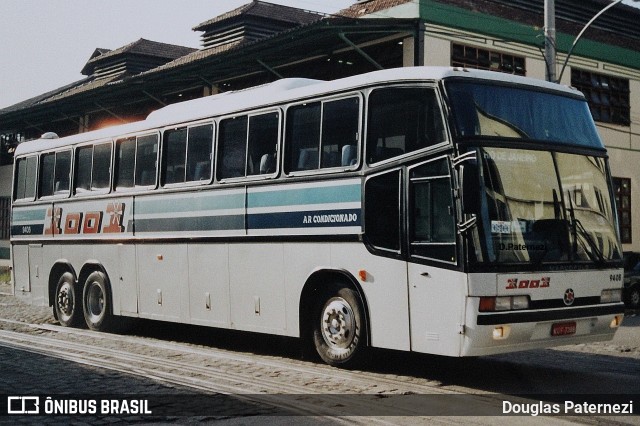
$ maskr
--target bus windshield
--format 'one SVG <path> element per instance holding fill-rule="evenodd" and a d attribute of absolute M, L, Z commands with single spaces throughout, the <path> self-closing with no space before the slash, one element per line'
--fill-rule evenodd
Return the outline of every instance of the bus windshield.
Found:
<path fill-rule="evenodd" d="M 476 139 L 491 138 L 529 140 L 575 145 L 592 148 L 604 149 L 592 119 L 587 102 L 577 97 L 510 86 L 489 85 L 483 83 L 455 80 L 447 83 L 447 90 L 452 106 L 456 137 L 460 139 Z"/>
<path fill-rule="evenodd" d="M 471 178 L 466 184 L 479 187 L 480 199 L 476 202 L 478 211 L 476 234 L 470 239 L 475 246 L 475 259 L 481 263 L 527 263 L 588 262 L 603 263 L 620 259 L 622 253 L 617 235 L 614 211 L 608 184 L 605 158 L 545 151 L 519 150 L 486 147 L 478 150 L 480 179 Z"/>

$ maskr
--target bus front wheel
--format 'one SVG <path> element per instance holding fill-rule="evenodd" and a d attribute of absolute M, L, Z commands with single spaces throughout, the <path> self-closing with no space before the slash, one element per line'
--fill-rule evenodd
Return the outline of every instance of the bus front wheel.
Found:
<path fill-rule="evenodd" d="M 112 318 L 110 302 L 110 296 L 107 283 L 107 278 L 103 272 L 95 271 L 89 275 L 85 283 L 83 293 L 83 309 L 85 321 L 89 329 L 97 331 L 106 331 L 110 327 Z"/>
<path fill-rule="evenodd" d="M 58 281 L 55 292 L 54 309 L 54 314 L 62 326 L 73 327 L 78 325 L 81 319 L 82 311 L 80 300 L 77 293 L 77 289 L 74 276 L 70 272 L 66 272 L 61 275 Z"/>
<path fill-rule="evenodd" d="M 365 344 L 365 321 L 364 312 L 358 296 L 352 289 L 342 287 L 331 293 L 319 304 L 313 317 L 313 340 L 317 352 L 324 362 L 333 366 L 353 366 L 361 360 Z"/>

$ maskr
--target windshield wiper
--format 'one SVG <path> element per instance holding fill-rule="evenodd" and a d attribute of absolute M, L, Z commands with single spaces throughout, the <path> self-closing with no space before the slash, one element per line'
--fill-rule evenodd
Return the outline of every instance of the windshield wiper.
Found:
<path fill-rule="evenodd" d="M 568 194 L 570 218 L 571 218 L 571 225 L 573 232 L 574 241 L 573 242 L 573 252 L 577 257 L 577 244 L 579 239 L 585 252 L 591 260 L 601 263 L 606 263 L 604 255 L 589 233 L 582 224 L 579 219 L 576 218 L 572 199 L 570 194 Z M 588 250 L 584 242 L 585 240 L 591 250 Z M 581 238 L 578 238 L 578 233 Z"/>
<path fill-rule="evenodd" d="M 592 260 L 597 261 L 601 263 L 606 263 L 604 255 L 588 231 L 584 227 L 578 219 L 574 219 L 574 227 L 575 237 L 579 233 L 582 238 L 581 241 L 586 252 Z M 586 241 L 591 249 L 589 252 L 584 245 L 584 241 Z M 595 253 L 596 258 L 593 257 Z"/>

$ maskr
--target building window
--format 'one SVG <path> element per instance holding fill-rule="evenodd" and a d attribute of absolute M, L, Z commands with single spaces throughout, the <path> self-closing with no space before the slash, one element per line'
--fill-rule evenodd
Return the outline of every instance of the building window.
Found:
<path fill-rule="evenodd" d="M 632 243 L 632 229 L 631 206 L 631 180 L 628 178 L 618 178 L 614 177 L 613 182 L 616 199 L 620 230 L 621 242 L 625 244 L 629 244 Z"/>
<path fill-rule="evenodd" d="M 630 100 L 629 79 L 617 78 L 572 68 L 571 82 L 572 86 L 583 92 L 588 101 L 591 112 L 595 121 L 618 124 L 628 126 L 630 123 Z"/>
<path fill-rule="evenodd" d="M 498 52 L 454 43 L 452 47 L 451 65 L 455 67 L 462 67 L 500 72 L 518 75 L 526 75 L 525 61 L 524 57 L 517 56 Z"/>
<path fill-rule="evenodd" d="M 10 237 L 10 211 L 11 201 L 10 197 L 0 197 L 0 240 L 8 240 Z"/>

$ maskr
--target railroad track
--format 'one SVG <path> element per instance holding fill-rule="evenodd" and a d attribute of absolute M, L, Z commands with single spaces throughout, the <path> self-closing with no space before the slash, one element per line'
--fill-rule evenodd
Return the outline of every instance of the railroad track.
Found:
<path fill-rule="evenodd" d="M 424 413 L 423 408 L 410 405 L 396 406 L 394 396 L 405 395 L 440 395 L 463 394 L 474 404 L 474 409 L 495 412 L 495 405 L 499 403 L 499 396 L 471 389 L 444 387 L 437 381 L 401 375 L 387 375 L 373 372 L 340 370 L 324 365 L 293 359 L 284 359 L 263 355 L 250 355 L 189 343 L 162 341 L 144 337 L 94 332 L 89 330 L 67 328 L 49 324 L 30 324 L 16 321 L 0 319 L 0 323 L 12 324 L 13 331 L 0 329 L 0 345 L 69 361 L 80 364 L 148 378 L 164 383 L 191 389 L 198 393 L 227 394 L 253 403 L 270 405 L 301 415 L 331 416 L 334 421 L 342 422 L 339 416 L 348 416 L 357 413 L 378 413 L 386 411 L 416 422 Z M 349 417 L 348 423 L 396 424 L 397 416 L 392 422 L 385 417 Z M 464 424 L 486 424 L 486 417 L 465 418 Z M 453 418 L 442 417 L 435 422 L 442 424 L 460 424 Z M 572 418 L 572 422 L 592 423 L 583 418 Z"/>
<path fill-rule="evenodd" d="M 272 405 L 302 415 L 326 415 L 330 412 L 337 416 L 346 416 L 352 413 L 380 412 L 385 410 L 385 396 L 409 394 L 451 394 L 455 392 L 417 383 L 402 383 L 376 374 L 338 370 L 326 366 L 296 361 L 282 361 L 259 355 L 250 356 L 213 348 L 197 347 L 180 343 L 160 342 L 138 337 L 107 334 L 43 324 L 27 324 L 14 321 L 8 321 L 26 330 L 12 331 L 0 329 L 0 345 L 12 348 L 57 358 L 84 365 L 150 378 L 160 382 L 182 386 L 199 392 L 228 394 L 255 403 Z M 410 416 L 415 420 L 420 414 L 420 407 L 406 407 L 399 411 L 394 405 L 387 405 L 387 409 L 397 415 Z M 344 396 L 354 394 L 364 394 L 357 398 L 348 397 L 348 404 Z M 373 419 L 374 423 L 389 424 L 385 419 Z M 162 355 L 149 355 L 150 349 Z"/>

